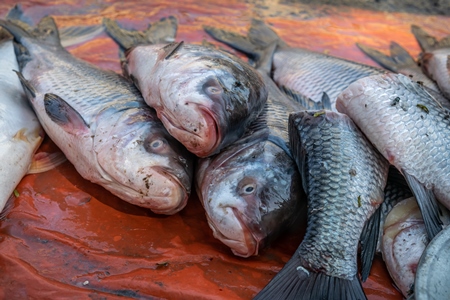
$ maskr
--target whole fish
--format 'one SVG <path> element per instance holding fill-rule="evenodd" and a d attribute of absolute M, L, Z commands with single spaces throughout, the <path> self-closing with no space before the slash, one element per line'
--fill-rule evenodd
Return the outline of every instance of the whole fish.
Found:
<path fill-rule="evenodd" d="M 450 36 L 445 37 L 439 41 L 435 38 L 431 36 L 418 26 L 412 25 L 411 29 L 419 44 L 422 50 L 419 59 L 420 64 L 425 74 L 426 74 L 436 82 L 444 96 L 450 99 Z"/>
<path fill-rule="evenodd" d="M 269 76 L 264 64 L 264 57 L 257 64 L 257 70 L 263 79 L 268 91 L 268 98 L 264 110 L 248 129 L 243 137 L 216 155 L 208 158 L 199 159 L 195 182 L 197 193 L 205 209 L 208 223 L 212 230 L 215 237 L 231 248 L 232 252 L 238 256 L 247 257 L 258 254 L 261 249 L 269 244 L 284 230 L 302 219 L 306 201 L 304 192 L 299 184 L 301 178 L 290 152 L 288 144 L 288 119 L 289 113 L 303 109 L 301 105 L 290 100 L 280 91 Z"/>
<path fill-rule="evenodd" d="M 368 138 L 391 164 L 395 166 L 405 177 L 417 200 L 426 224 L 429 238 L 433 238 L 442 228 L 438 215 L 438 210 L 436 199 L 450 209 L 450 111 L 444 107 L 421 85 L 412 81 L 409 77 L 399 74 L 387 74 L 385 75 L 366 77 L 352 84 L 338 97 L 337 104 L 338 111 L 348 114 Z"/>
<path fill-rule="evenodd" d="M 439 91 L 437 84 L 425 74 L 423 73 L 422 69 L 415 60 L 408 52 L 408 51 L 401 46 L 395 42 L 391 42 L 390 47 L 390 56 L 386 55 L 379 51 L 371 48 L 365 45 L 357 43 L 358 48 L 371 58 L 381 66 L 395 73 L 399 73 L 412 78 L 413 80 L 422 82 L 426 86 L 436 91 Z"/>
<path fill-rule="evenodd" d="M 275 42 L 279 45 L 274 53 L 271 68 L 272 78 L 281 89 L 300 99 L 318 102 L 322 101 L 323 92 L 327 94 L 331 102 L 332 110 L 335 110 L 335 103 L 337 95 L 350 84 L 360 78 L 372 75 L 387 73 L 384 70 L 346 60 L 328 55 L 299 48 L 290 47 L 278 37 L 278 35 L 261 20 L 253 19 L 247 37 L 235 33 L 224 31 L 219 32 L 214 28 L 206 26 L 205 30 L 216 39 L 229 45 L 245 53 L 254 54 L 255 48 L 264 48 Z"/>
<path fill-rule="evenodd" d="M 121 29 L 115 22 L 105 19 L 106 32 L 127 51 L 123 65 L 124 73 L 131 77 L 141 92 L 148 105 L 154 108 L 167 130 L 191 152 L 200 157 L 206 157 L 216 153 L 242 136 L 250 123 L 255 120 L 263 108 L 267 98 L 267 91 L 260 75 L 246 63 L 232 55 L 213 48 L 180 42 L 166 43 L 174 39 L 177 23 L 175 18 L 171 17 L 161 20 L 143 33 Z M 169 39 L 167 34 L 161 34 L 160 30 L 164 32 L 171 32 L 173 37 Z"/>
<path fill-rule="evenodd" d="M 358 243 L 364 224 L 376 210 L 383 200 L 383 194 L 388 172 L 388 163 L 376 150 L 346 115 L 328 111 L 303 111 L 289 115 L 289 128 L 290 144 L 298 167 L 302 175 L 302 182 L 308 198 L 308 219 L 305 237 L 292 257 L 270 283 L 254 299 L 366 299 L 357 274 L 357 259 Z"/>
<path fill-rule="evenodd" d="M 397 287 L 401 291 L 405 298 L 411 296 L 414 291 L 415 276 L 418 264 L 421 257 L 429 242 L 427 235 L 423 218 L 414 196 L 399 202 L 392 208 L 387 216 L 385 221 L 382 239 L 382 255 L 389 273 Z M 450 220 L 448 213 L 443 207 L 441 218 L 444 224 L 448 224 Z"/>
<path fill-rule="evenodd" d="M 20 82 L 17 76 L 13 71 L 19 69 L 11 36 L 7 35 L 6 30 L 0 29 L 0 140 L 0 213 L 1 213 L 7 201 L 12 194 L 17 185 L 29 170 L 35 152 L 43 140 L 44 132 L 40 124 L 38 119 L 29 104 Z"/>
<path fill-rule="evenodd" d="M 0 26 L 4 27 L 11 33 L 18 44 L 17 51 L 20 70 L 19 77 L 31 103 L 39 119 L 47 134 L 64 153 L 83 177 L 102 186 L 117 196 L 133 204 L 149 208 L 156 213 L 172 214 L 185 207 L 190 191 L 193 170 L 191 156 L 184 147 L 173 139 L 164 128 L 152 109 L 148 107 L 132 83 L 112 71 L 105 71 L 74 57 L 61 46 L 56 26 L 52 17 L 46 17 L 41 20 L 36 29 L 30 32 L 10 21 L 0 20 Z"/>

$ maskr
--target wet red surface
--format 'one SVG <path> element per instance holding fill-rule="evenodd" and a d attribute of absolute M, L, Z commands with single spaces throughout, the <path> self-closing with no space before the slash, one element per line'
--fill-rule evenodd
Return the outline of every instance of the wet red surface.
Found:
<path fill-rule="evenodd" d="M 158 299 L 251 299 L 282 267 L 300 243 L 304 228 L 287 232 L 271 247 L 256 257 L 246 259 L 233 256 L 230 250 L 213 237 L 198 199 L 193 195 L 185 209 L 174 216 L 158 216 L 147 210 L 125 203 L 102 188 L 81 178 L 69 161 L 46 173 L 25 176 L 17 188 L 20 195 L 7 216 L 0 224 L 0 299 L 48 299 L 75 298 L 110 299 L 123 298 Z M 291 6 L 263 1 L 248 2 L 228 1 L 185 1 L 181 4 L 174 1 L 129 1 L 121 3 L 113 1 L 59 1 L 30 1 L 22 3 L 26 14 L 35 22 L 47 14 L 54 15 L 58 26 L 100 24 L 102 17 L 113 18 L 140 29 L 164 16 L 173 15 L 179 19 L 179 33 L 177 39 L 192 42 L 213 41 L 201 30 L 204 24 L 245 32 L 252 17 L 264 17 L 289 45 L 307 48 L 374 65 L 355 46 L 356 41 L 381 49 L 388 49 L 389 41 L 394 39 L 416 56 L 420 50 L 410 31 L 410 24 L 417 24 L 439 38 L 449 34 L 449 17 L 421 16 L 403 13 L 386 13 L 328 7 Z M 104 68 L 120 71 L 117 46 L 103 33 L 87 43 L 69 48 L 72 54 Z M 381 259 L 377 258 L 368 281 L 362 285 L 369 299 L 402 299 L 401 295 L 394 287 Z M 58 148 L 47 138 L 39 151 L 55 152 Z M 6 0 L 0 4 L 0 15 L 4 15 L 15 2 Z"/>

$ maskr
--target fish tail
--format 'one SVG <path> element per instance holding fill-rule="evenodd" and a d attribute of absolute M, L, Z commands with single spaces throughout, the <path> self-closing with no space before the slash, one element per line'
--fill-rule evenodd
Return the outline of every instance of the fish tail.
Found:
<path fill-rule="evenodd" d="M 204 26 L 204 30 L 215 39 L 235 49 L 244 53 L 249 56 L 251 60 L 255 63 L 255 67 L 270 73 L 273 54 L 278 46 L 287 46 L 270 27 L 262 21 L 260 20 L 253 19 L 247 36 L 209 26 Z"/>
<path fill-rule="evenodd" d="M 403 68 L 410 66 L 415 66 L 416 64 L 414 59 L 404 48 L 397 43 L 391 41 L 390 48 L 390 56 L 384 54 L 379 51 L 367 46 L 358 43 L 356 44 L 360 50 L 377 63 L 384 68 L 393 72 L 398 72 Z"/>
<path fill-rule="evenodd" d="M 174 42 L 177 31 L 178 23 L 176 18 L 172 16 L 169 16 L 149 25 L 147 29 L 143 31 L 131 30 L 127 30 L 121 27 L 116 21 L 106 18 L 103 19 L 103 24 L 107 33 L 119 46 L 124 51 L 131 49 L 135 46 L 142 44 L 153 44 Z"/>
<path fill-rule="evenodd" d="M 5 20 L 0 20 L 0 26 L 4 27 L 8 31 L 13 35 L 15 42 L 22 43 L 23 38 L 29 38 L 38 40 L 41 43 L 52 45 L 58 45 L 62 47 L 60 43 L 59 35 L 57 27 L 55 22 L 53 18 L 48 16 L 41 19 L 35 29 L 32 29 L 29 25 L 24 22 L 9 19 Z"/>
<path fill-rule="evenodd" d="M 291 259 L 290 259 L 279 273 L 255 296 L 254 300 L 277 299 L 294 300 L 339 299 L 362 300 L 367 299 L 364 292 L 360 281 L 356 276 L 351 280 L 329 276 L 323 273 L 319 273 L 308 270 L 302 266 L 301 257 L 295 254 Z"/>

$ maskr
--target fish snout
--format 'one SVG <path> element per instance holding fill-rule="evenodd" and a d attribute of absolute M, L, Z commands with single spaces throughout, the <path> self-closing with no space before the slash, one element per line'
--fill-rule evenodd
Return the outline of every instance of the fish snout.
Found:
<path fill-rule="evenodd" d="M 139 205 L 151 209 L 154 213 L 171 215 L 183 209 L 187 203 L 190 191 L 190 184 L 187 184 L 187 180 L 182 178 L 181 180 L 176 176 L 169 172 L 164 168 L 157 167 L 153 167 L 151 173 L 142 177 L 142 182 L 143 186 L 139 193 L 144 196 L 140 201 Z M 181 182 L 185 180 L 185 184 Z"/>

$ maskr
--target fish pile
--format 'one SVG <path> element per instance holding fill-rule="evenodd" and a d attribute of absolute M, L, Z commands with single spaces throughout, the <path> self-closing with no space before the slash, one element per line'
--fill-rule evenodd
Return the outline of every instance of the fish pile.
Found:
<path fill-rule="evenodd" d="M 443 217 L 450 208 L 450 87 L 448 65 L 443 57 L 449 53 L 448 39 L 439 42 L 414 25 L 413 31 L 422 48 L 421 69 L 403 48 L 395 43 L 391 45 L 391 57 L 362 45 L 358 46 L 388 70 L 363 65 L 347 60 L 288 46 L 276 33 L 261 20 L 253 20 L 247 36 L 206 26 L 205 31 L 216 39 L 248 55 L 252 65 L 220 48 L 176 41 L 177 19 L 171 16 L 154 23 L 145 31 L 126 30 L 114 20 L 103 19 L 104 30 L 121 47 L 123 75 L 101 69 L 71 55 L 65 48 L 71 42 L 63 42 L 62 37 L 76 33 L 85 37 L 73 39 L 78 43 L 99 33 L 99 27 L 70 30 L 58 29 L 52 17 L 45 17 L 34 27 L 24 21 L 20 7 L 15 7 L 0 23 L 12 37 L 2 39 L 0 50 L 2 57 L 0 84 L 5 96 L 0 106 L 2 132 L 8 132 L 8 139 L 14 152 L 23 164 L 17 177 L 6 183 L 0 182 L 5 200 L 0 199 L 0 211 L 29 167 L 33 155 L 42 140 L 41 126 L 84 179 L 100 185 L 125 201 L 169 216 L 185 208 L 192 188 L 196 190 L 214 236 L 230 248 L 235 255 L 245 257 L 257 255 L 284 231 L 307 219 L 306 234 L 292 258 L 254 299 L 366 299 L 361 282 L 368 278 L 374 254 L 381 251 L 392 277 L 406 298 L 413 292 L 415 269 L 407 267 L 416 264 L 427 244 L 449 222 Z M 11 108 L 14 103 L 25 124 L 13 124 L 4 113 L 4 107 Z M 419 210 L 403 203 L 417 202 Z M 408 208 L 401 218 L 397 211 Z"/>

